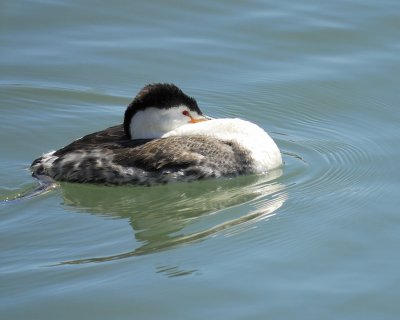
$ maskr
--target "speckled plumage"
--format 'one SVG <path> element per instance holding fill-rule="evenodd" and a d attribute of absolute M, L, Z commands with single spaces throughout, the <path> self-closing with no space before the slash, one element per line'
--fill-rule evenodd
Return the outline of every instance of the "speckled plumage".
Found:
<path fill-rule="evenodd" d="M 86 136 L 57 151 L 46 154 L 33 162 L 31 168 L 34 175 L 45 175 L 61 181 L 102 183 L 109 184 L 123 184 L 128 183 L 146 185 L 176 181 L 190 181 L 213 177 L 228 176 L 233 176 L 252 172 L 252 160 L 247 150 L 241 147 L 236 143 L 228 141 L 222 141 L 210 137 L 196 136 L 179 136 L 150 140 L 129 140 L 124 133 L 123 126 L 119 125 Z"/>

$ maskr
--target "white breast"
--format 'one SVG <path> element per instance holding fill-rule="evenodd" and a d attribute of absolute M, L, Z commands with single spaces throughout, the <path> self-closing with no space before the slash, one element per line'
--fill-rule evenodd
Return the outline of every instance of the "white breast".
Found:
<path fill-rule="evenodd" d="M 276 168 L 282 165 L 282 159 L 281 154 L 277 146 L 270 136 L 260 127 L 250 122 L 239 119 L 215 119 L 207 121 L 201 122 L 194 124 L 186 124 L 166 133 L 161 137 L 198 135 L 214 137 L 214 138 L 225 141 L 235 141 L 241 146 L 249 150 L 255 163 L 255 171 L 259 173 L 265 172 Z"/>

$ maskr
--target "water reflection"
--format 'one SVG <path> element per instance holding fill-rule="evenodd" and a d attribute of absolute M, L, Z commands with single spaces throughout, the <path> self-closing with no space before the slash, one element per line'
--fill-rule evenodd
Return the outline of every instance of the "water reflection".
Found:
<path fill-rule="evenodd" d="M 132 251 L 115 255 L 63 262 L 67 264 L 74 264 L 107 261 L 151 253 L 198 241 L 221 232 L 230 233 L 242 231 L 258 221 L 269 217 L 283 204 L 287 197 L 283 190 L 284 186 L 276 180 L 282 175 L 282 170 L 276 170 L 267 175 L 247 176 L 230 179 L 223 179 L 211 180 L 193 183 L 176 183 L 163 186 L 150 187 L 108 187 L 91 185 L 63 184 L 62 189 L 64 204 L 79 210 L 104 216 L 120 218 L 128 220 L 139 245 Z"/>

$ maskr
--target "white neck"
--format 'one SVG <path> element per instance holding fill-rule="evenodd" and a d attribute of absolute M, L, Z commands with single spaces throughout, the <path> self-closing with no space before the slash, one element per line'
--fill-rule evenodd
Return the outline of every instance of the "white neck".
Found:
<path fill-rule="evenodd" d="M 225 141 L 234 141 L 251 152 L 253 160 L 255 161 L 255 171 L 260 173 L 265 172 L 278 167 L 282 165 L 282 160 L 280 152 L 277 146 L 270 136 L 261 128 L 255 124 L 241 119 L 215 119 L 213 120 L 192 124 L 183 125 L 176 129 L 163 135 L 163 138 L 171 136 L 195 136 L 197 135 L 213 137 Z"/>

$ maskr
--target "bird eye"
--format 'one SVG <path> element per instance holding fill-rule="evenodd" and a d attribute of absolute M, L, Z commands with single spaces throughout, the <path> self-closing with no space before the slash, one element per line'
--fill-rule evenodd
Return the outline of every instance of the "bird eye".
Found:
<path fill-rule="evenodd" d="M 190 116 L 189 112 L 186 110 L 181 113 L 186 116 Z"/>

